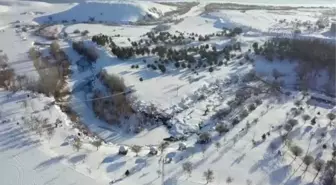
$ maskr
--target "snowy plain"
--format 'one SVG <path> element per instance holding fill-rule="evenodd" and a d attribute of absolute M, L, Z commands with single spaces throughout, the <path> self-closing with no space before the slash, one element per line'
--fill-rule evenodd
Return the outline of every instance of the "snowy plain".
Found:
<path fill-rule="evenodd" d="M 143 131 L 137 135 L 127 133 L 96 118 L 85 101 L 86 95 L 81 92 L 74 92 L 72 99 L 72 106 L 79 114 L 84 124 L 94 133 L 106 141 L 97 152 L 91 144 L 93 137 L 80 136 L 84 145 L 77 153 L 71 146 L 71 138 L 77 135 L 80 131 L 72 126 L 71 122 L 63 112 L 55 104 L 45 111 L 44 106 L 55 100 L 42 95 L 25 92 L 10 93 L 1 89 L 0 98 L 0 119 L 8 121 L 0 124 L 0 163 L 1 185 L 25 185 L 60 184 L 106 185 L 113 180 L 118 180 L 115 184 L 126 185 L 173 184 L 193 185 L 206 184 L 202 173 L 207 169 L 212 169 L 215 173 L 215 180 L 211 184 L 227 184 L 228 177 L 232 177 L 231 185 L 243 185 L 249 182 L 258 185 L 304 185 L 312 183 L 316 172 L 311 166 L 306 172 L 301 159 L 295 159 L 285 144 L 277 144 L 280 139 L 279 132 L 275 128 L 287 120 L 286 114 L 294 107 L 293 102 L 299 99 L 307 101 L 300 92 L 292 91 L 292 96 L 282 96 L 277 99 L 265 96 L 265 101 L 222 138 L 212 131 L 213 140 L 221 143 L 221 148 L 210 145 L 205 148 L 196 144 L 197 135 L 190 136 L 186 142 L 187 151 L 178 151 L 178 143 L 172 143 L 162 155 L 148 157 L 149 145 L 157 145 L 170 134 L 163 126 Z M 155 25 L 122 25 L 139 19 L 148 14 L 158 18 L 165 13 L 176 8 L 172 6 L 140 1 L 121 1 L 85 3 L 55 4 L 14 0 L 8 1 L 0 0 L 0 22 L 1 26 L 0 41 L 0 49 L 8 55 L 10 65 L 17 74 L 36 77 L 37 73 L 27 53 L 36 41 L 50 43 L 49 41 L 34 35 L 30 32 L 22 32 L 15 28 L 15 24 L 38 24 L 48 20 L 51 14 L 57 22 L 66 19 L 86 20 L 90 16 L 103 16 L 102 21 L 118 22 L 118 25 L 77 23 L 57 24 L 59 34 L 68 33 L 71 40 L 90 40 L 91 36 L 101 33 L 108 35 L 122 35 L 113 40 L 120 46 L 131 46 L 127 39 L 138 40 L 147 32 L 151 31 Z M 253 67 L 260 73 L 266 73 L 276 68 L 290 77 L 294 66 L 278 67 L 260 60 L 254 66 L 250 65 L 241 66 L 235 65 L 239 60 L 230 61 L 229 66 L 210 73 L 206 70 L 197 75 L 191 73 L 185 69 L 176 70 L 172 65 L 165 75 L 148 69 L 142 59 L 154 62 L 155 57 L 134 58 L 126 62 L 118 59 L 105 48 L 96 46 L 100 56 L 94 67 L 97 73 L 104 68 L 108 73 L 122 75 L 126 84 L 137 90 L 136 95 L 141 101 L 153 103 L 168 112 L 178 110 L 184 105 L 188 108 L 176 116 L 176 132 L 180 133 L 198 130 L 198 123 L 207 123 L 212 115 L 203 116 L 206 109 L 218 110 L 224 103 L 219 101 L 220 98 L 228 99 L 232 98 L 235 85 L 216 90 L 216 81 L 228 79 L 243 74 Z M 244 33 L 235 39 L 243 43 L 242 47 L 245 51 L 256 41 L 262 42 L 269 37 L 281 34 L 292 34 L 293 24 L 279 24 L 278 20 L 286 19 L 290 22 L 295 20 L 316 22 L 321 15 L 323 10 L 319 8 L 278 11 L 254 10 L 244 12 L 233 10 L 224 10 L 202 14 L 204 6 L 211 1 L 201 1 L 200 5 L 193 8 L 184 15 L 179 15 L 182 21 L 171 25 L 170 34 L 178 31 L 188 33 L 209 34 L 221 31 L 223 27 L 232 28 L 239 26 L 244 29 Z M 334 107 L 325 107 L 303 104 L 307 115 L 315 115 L 319 112 L 318 125 L 310 126 L 299 119 L 299 125 L 292 133 L 293 143 L 300 145 L 304 150 L 321 159 L 330 159 L 331 142 L 336 139 L 336 127 L 328 127 L 329 121 L 325 116 Z M 30 131 L 22 118 L 32 115 L 47 118 L 53 123 L 57 119 L 62 120 L 62 127 L 57 128 L 53 138 L 41 137 Z M 326 0 L 314 1 L 239 1 L 233 1 L 244 4 L 291 5 L 335 6 L 335 2 Z M 69 79 L 69 85 L 72 89 L 93 74 L 89 72 L 79 72 L 74 65 L 73 77 Z M 138 157 L 132 151 L 126 156 L 117 155 L 120 144 L 129 146 L 135 144 L 144 146 Z M 322 39 L 335 40 L 335 36 L 328 33 L 328 29 L 318 31 L 302 30 L 302 35 Z M 63 39 L 59 41 L 62 47 L 74 62 L 80 58 L 71 48 L 69 40 Z M 230 39 L 214 38 L 204 43 L 221 48 L 230 43 Z M 190 177 L 182 171 L 182 164 L 188 161 L 194 163 L 194 169 Z M 76 29 L 89 31 L 88 35 L 84 37 L 73 34 Z M 203 93 L 208 97 L 204 100 L 194 102 L 193 98 Z M 165 165 L 161 164 L 162 158 L 173 158 L 172 162 Z M 313 133 L 317 135 L 327 133 L 324 139 L 311 137 Z M 261 141 L 261 134 L 270 133 L 266 141 Z M 329 144 L 327 150 L 321 150 L 321 142 Z M 279 157 L 275 150 L 282 147 L 283 155 Z M 130 170 L 132 174 L 128 177 L 124 177 L 125 170 Z M 247 133 L 244 129 L 248 123 L 252 123 Z M 139 65 L 139 70 L 130 69 L 132 65 Z M 276 143 L 276 149 L 270 149 L 271 143 Z M 252 139 L 259 143 L 257 147 L 253 146 Z M 91 5 L 98 6 L 90 12 Z M 256 118 L 260 119 L 257 124 L 253 124 Z M 196 41 L 188 45 L 199 45 Z M 143 82 L 138 81 L 140 77 L 144 78 Z M 213 131 L 213 127 L 209 126 L 208 130 Z"/>

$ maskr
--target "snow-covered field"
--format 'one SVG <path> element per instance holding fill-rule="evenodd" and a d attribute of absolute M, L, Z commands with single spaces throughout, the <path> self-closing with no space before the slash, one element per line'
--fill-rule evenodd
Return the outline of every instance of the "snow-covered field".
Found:
<path fill-rule="evenodd" d="M 46 58 L 51 57 L 48 45 L 53 41 L 41 36 L 54 37 L 69 59 L 71 74 L 66 79 L 66 85 L 70 90 L 70 97 L 62 102 L 41 94 L 20 90 L 15 93 L 0 87 L 0 185 L 76 185 L 106 185 L 112 182 L 118 185 L 197 185 L 201 184 L 264 185 L 320 185 L 323 172 L 319 173 L 314 164 L 307 166 L 302 158 L 309 154 L 316 161 L 334 159 L 336 133 L 335 120 L 329 120 L 327 114 L 336 112 L 334 105 L 309 100 L 314 91 L 306 93 L 289 88 L 281 89 L 287 93 L 275 94 L 264 80 L 273 79 L 275 69 L 282 74 L 279 79 L 289 87 L 296 83 L 296 69 L 298 64 L 289 60 L 269 62 L 264 58 L 249 51 L 255 42 L 260 44 L 272 37 L 290 37 L 315 38 L 335 43 L 335 33 L 330 31 L 330 24 L 336 20 L 334 1 L 324 0 L 269 1 L 265 0 L 203 1 L 189 9 L 186 13 L 167 16 L 164 14 L 178 9 L 182 5 L 149 1 L 66 1 L 61 3 L 12 0 L 0 0 L 0 51 L 8 56 L 8 65 L 15 70 L 15 75 L 35 79 L 39 78 L 40 70 L 28 55 L 29 48 L 36 47 Z M 153 70 L 150 66 L 165 63 L 155 54 L 139 55 L 123 61 L 113 54 L 108 46 L 99 46 L 91 41 L 92 36 L 103 34 L 111 37 L 118 47 L 132 47 L 133 42 L 145 42 L 149 40 L 146 34 L 156 28 L 156 23 L 167 26 L 166 32 L 175 36 L 184 35 L 186 42 L 182 44 L 162 44 L 177 50 L 208 45 L 210 49 L 220 51 L 239 42 L 241 49 L 234 52 L 230 60 L 225 62 L 224 56 L 218 56 L 226 64 L 201 67 L 194 71 L 187 66 L 177 68 L 175 63 L 167 63 L 164 74 L 159 70 Z M 132 90 L 132 96 L 136 97 L 136 107 L 141 110 L 147 108 L 150 104 L 171 117 L 167 124 L 147 123 L 147 127 L 136 134 L 130 131 L 131 124 L 138 121 L 136 116 L 122 118 L 125 124 L 109 124 L 94 113 L 92 103 L 94 91 L 107 89 L 98 76 L 102 71 L 122 77 L 127 87 Z M 261 8 L 246 10 L 222 9 L 205 13 L 206 6 L 212 2 L 236 3 L 243 4 L 304 6 L 299 8 L 268 10 Z M 99 56 L 89 69 L 81 69 L 80 63 L 84 58 L 72 49 L 73 41 L 82 41 L 96 50 Z M 250 88 L 255 92 L 244 98 L 242 104 L 231 108 L 229 114 L 220 119 L 216 117 L 217 113 L 228 108 L 240 90 Z M 155 156 L 147 154 L 154 148 L 160 148 L 161 142 L 171 136 L 186 136 L 182 141 L 172 142 Z M 315 89 L 322 90 L 327 80 L 327 74 L 315 75 Z M 242 28 L 242 33 L 234 37 L 220 35 L 226 29 L 238 28 Z M 60 109 L 66 103 L 79 116 L 76 121 Z M 207 132 L 213 141 L 207 144 L 197 144 L 200 134 Z M 253 71 L 262 79 L 246 82 L 245 75 Z M 220 136 L 216 131 L 217 125 L 225 125 L 229 131 Z M 204 172 L 212 169 L 214 178 L 210 183 L 205 180 Z M 288 132 L 283 126 L 292 119 L 298 120 Z M 327 27 L 317 28 L 316 22 L 328 19 Z M 192 163 L 192 170 L 189 175 L 182 166 L 187 163 Z M 129 149 L 127 155 L 118 155 L 119 149 L 124 146 Z M 196 39 L 200 35 L 210 35 L 210 39 L 201 42 Z M 128 148 L 135 145 L 142 146 L 138 154 Z M 292 146 L 298 146 L 303 150 L 296 157 Z M 93 144 L 99 138 L 105 142 L 97 149 Z M 253 63 L 247 60 L 246 55 L 254 59 Z M 81 130 L 81 123 L 89 130 Z M 179 150 L 181 143 L 185 145 L 185 149 Z M 313 4 L 314 8 L 302 8 Z M 244 110 L 248 110 L 247 115 L 242 116 Z M 200 55 L 196 53 L 197 60 L 201 60 Z M 149 43 L 149 47 L 153 48 L 155 44 Z M 115 96 L 107 93 L 107 98 Z M 255 105 L 254 109 L 250 108 L 251 104 Z M 233 122 L 239 117 L 238 123 Z M 91 85 L 87 91 L 89 81 Z"/>

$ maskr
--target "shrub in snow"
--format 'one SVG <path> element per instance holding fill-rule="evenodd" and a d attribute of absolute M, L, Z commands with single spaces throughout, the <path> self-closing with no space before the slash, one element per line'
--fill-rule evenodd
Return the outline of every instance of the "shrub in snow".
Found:
<path fill-rule="evenodd" d="M 306 122 L 306 121 L 310 119 L 310 116 L 308 114 L 304 114 L 302 117 L 302 118 L 304 121 L 305 124 Z"/>
<path fill-rule="evenodd" d="M 218 119 L 220 120 L 225 118 L 231 111 L 232 110 L 228 107 L 226 107 L 224 108 L 219 110 L 211 117 L 214 119 Z"/>
<path fill-rule="evenodd" d="M 284 130 L 287 130 L 285 131 L 290 132 L 293 128 L 294 127 L 290 124 L 288 123 L 284 125 Z"/>
<path fill-rule="evenodd" d="M 286 122 L 289 124 L 293 127 L 296 127 L 294 126 L 298 125 L 298 121 L 295 119 L 290 119 Z"/>
<path fill-rule="evenodd" d="M 229 130 L 226 125 L 222 124 L 217 124 L 215 128 L 216 131 L 221 135 L 229 131 Z"/>
<path fill-rule="evenodd" d="M 263 140 L 266 140 L 266 134 L 263 134 L 262 137 Z"/>
<path fill-rule="evenodd" d="M 209 133 L 208 132 L 204 132 L 200 134 L 198 138 L 198 141 L 197 142 L 201 144 L 206 144 L 210 142 L 211 142 L 211 137 Z"/>
<path fill-rule="evenodd" d="M 248 110 L 251 112 L 256 109 L 256 106 L 254 104 L 250 104 L 249 106 L 248 104 Z"/>
<path fill-rule="evenodd" d="M 138 156 L 138 153 L 141 151 L 142 147 L 138 145 L 133 145 L 131 148 L 131 149 L 135 154 L 136 152 L 136 156 Z"/>
<path fill-rule="evenodd" d="M 314 157 L 310 156 L 311 155 L 306 155 L 303 159 L 304 164 L 305 162 L 306 167 L 304 171 L 307 171 L 308 167 L 314 162 Z"/>
<path fill-rule="evenodd" d="M 152 64 L 151 67 L 153 70 L 157 70 L 157 69 L 156 65 Z"/>
<path fill-rule="evenodd" d="M 179 68 L 180 67 L 180 63 L 179 62 L 175 62 L 175 64 L 174 64 L 176 68 Z"/>
<path fill-rule="evenodd" d="M 299 155 L 300 157 L 303 153 L 302 147 L 301 149 L 299 146 L 293 145 L 295 146 L 291 146 L 290 149 L 290 150 L 294 156 L 294 161 Z"/>
<path fill-rule="evenodd" d="M 336 115 L 332 113 L 328 113 L 327 116 L 327 117 L 330 121 L 330 125 L 331 123 L 336 117 Z"/>
<path fill-rule="evenodd" d="M 205 179 L 207 184 L 214 181 L 214 172 L 211 170 L 209 169 L 203 173 L 203 175 Z"/>
<path fill-rule="evenodd" d="M 242 33 L 243 32 L 242 28 L 238 27 L 234 28 L 232 32 L 238 35 Z"/>
<path fill-rule="evenodd" d="M 119 149 L 118 154 L 121 155 L 127 155 L 128 151 L 128 148 L 125 146 L 120 146 Z"/>
<path fill-rule="evenodd" d="M 258 99 L 254 102 L 258 105 L 261 105 L 262 104 L 262 100 Z"/>
<path fill-rule="evenodd" d="M 162 64 L 159 64 L 158 67 L 161 71 L 163 73 L 167 72 L 166 71 L 166 67 Z"/>
<path fill-rule="evenodd" d="M 233 182 L 233 178 L 232 177 L 228 177 L 226 180 L 226 183 L 229 184 Z"/>
<path fill-rule="evenodd" d="M 73 143 L 72 144 L 73 148 L 78 152 L 81 148 L 82 146 L 82 142 L 79 138 L 75 138 Z"/>
<path fill-rule="evenodd" d="M 245 109 L 244 108 L 240 115 L 240 118 L 243 119 L 247 117 L 249 113 L 247 113 L 249 112 Z"/>
<path fill-rule="evenodd" d="M 142 77 L 138 79 L 140 80 L 138 81 L 141 81 L 142 83 L 143 79 Z"/>
<path fill-rule="evenodd" d="M 294 105 L 296 105 L 298 107 L 302 105 L 302 101 L 298 100 L 297 99 L 294 103 Z"/>
<path fill-rule="evenodd" d="M 315 125 L 316 123 L 316 117 L 314 117 L 311 121 L 311 125 Z"/>
<path fill-rule="evenodd" d="M 99 139 L 94 141 L 93 140 L 92 145 L 96 147 L 97 151 L 98 151 L 98 150 L 102 144 L 102 140 Z"/>
<path fill-rule="evenodd" d="M 27 32 L 29 30 L 25 27 L 23 27 L 22 30 L 22 32 Z"/>
<path fill-rule="evenodd" d="M 87 36 L 89 33 L 89 31 L 87 30 L 83 30 L 85 31 L 81 32 L 82 37 L 83 36 Z"/>
<path fill-rule="evenodd" d="M 232 121 L 232 124 L 233 126 L 238 124 L 240 122 L 238 118 L 234 118 Z"/>
<path fill-rule="evenodd" d="M 188 174 L 190 176 L 192 172 L 193 168 L 193 166 L 191 162 L 187 162 L 183 163 L 182 167 L 184 172 Z"/>
<path fill-rule="evenodd" d="M 213 67 L 210 67 L 209 70 L 210 73 L 214 71 Z"/>
<path fill-rule="evenodd" d="M 80 32 L 81 31 L 77 29 L 72 32 L 75 34 L 79 34 Z"/>

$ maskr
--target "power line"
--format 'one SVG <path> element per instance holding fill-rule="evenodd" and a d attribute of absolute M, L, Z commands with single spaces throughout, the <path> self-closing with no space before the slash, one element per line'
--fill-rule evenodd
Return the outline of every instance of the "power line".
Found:
<path fill-rule="evenodd" d="M 56 103 L 79 103 L 86 102 L 94 100 L 104 99 L 120 95 L 122 94 L 126 95 L 127 94 L 133 93 L 136 91 L 134 90 L 129 90 L 131 91 L 117 93 L 102 97 L 97 98 L 93 98 L 84 100 L 81 100 L 77 102 L 69 101 L 60 101 Z"/>

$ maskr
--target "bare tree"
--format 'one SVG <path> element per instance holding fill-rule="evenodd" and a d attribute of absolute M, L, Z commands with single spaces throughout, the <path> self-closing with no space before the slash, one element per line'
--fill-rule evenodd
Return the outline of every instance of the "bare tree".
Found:
<path fill-rule="evenodd" d="M 220 142 L 216 142 L 215 145 L 215 146 L 217 150 L 218 151 L 221 146 L 221 143 Z"/>
<path fill-rule="evenodd" d="M 298 125 L 298 121 L 295 119 L 290 119 L 286 122 L 289 124 L 293 127 L 296 127 L 294 126 Z"/>
<path fill-rule="evenodd" d="M 184 172 L 187 173 L 190 178 L 193 168 L 193 166 L 191 162 L 186 162 L 184 163 L 183 163 L 182 167 Z"/>
<path fill-rule="evenodd" d="M 312 118 L 307 114 L 304 114 L 302 117 L 302 118 L 304 121 L 305 124 L 306 122 L 307 121 Z"/>
<path fill-rule="evenodd" d="M 320 171 L 324 168 L 325 164 L 326 163 L 322 160 L 316 160 L 314 164 L 314 167 L 317 172 L 316 176 L 314 178 L 315 181 L 315 178 L 319 175 Z"/>
<path fill-rule="evenodd" d="M 131 149 L 135 154 L 136 152 L 136 156 L 138 156 L 138 153 L 141 151 L 142 147 L 138 145 L 133 145 L 131 148 Z"/>
<path fill-rule="evenodd" d="M 297 157 L 302 155 L 303 151 L 299 146 L 293 145 L 295 146 L 290 147 L 290 150 L 293 154 L 295 156 L 294 159 L 294 161 Z"/>
<path fill-rule="evenodd" d="M 158 149 L 160 152 L 161 158 L 166 148 L 168 147 L 169 143 L 165 142 L 161 142 L 158 147 Z"/>
<path fill-rule="evenodd" d="M 49 140 L 49 142 L 54 135 L 55 133 L 55 127 L 49 127 L 48 129 L 47 127 L 46 133 Z"/>
<path fill-rule="evenodd" d="M 327 116 L 330 121 L 329 125 L 330 124 L 331 126 L 331 122 L 336 118 L 336 115 L 332 113 L 328 113 Z"/>
<path fill-rule="evenodd" d="M 73 143 L 72 145 L 75 151 L 76 150 L 77 152 L 81 149 L 82 145 L 82 141 L 78 138 L 76 138 Z"/>
<path fill-rule="evenodd" d="M 203 173 L 203 175 L 206 180 L 206 184 L 210 183 L 208 182 L 213 182 L 214 180 L 214 172 L 211 170 L 209 169 Z"/>
<path fill-rule="evenodd" d="M 314 157 L 310 156 L 311 155 L 306 155 L 303 159 L 304 164 L 305 162 L 306 167 L 304 171 L 307 171 L 308 167 L 314 162 Z"/>
<path fill-rule="evenodd" d="M 60 50 L 60 46 L 58 42 L 57 41 L 53 41 L 50 45 L 50 50 L 51 54 L 55 56 L 55 54 L 59 52 Z"/>
<path fill-rule="evenodd" d="M 286 130 L 288 134 L 293 128 L 292 125 L 291 125 L 287 123 L 288 124 L 285 124 L 283 128 L 285 129 L 283 130 Z"/>
<path fill-rule="evenodd" d="M 228 178 L 227 176 L 226 183 L 229 184 L 233 182 L 233 178 L 229 176 Z"/>
<path fill-rule="evenodd" d="M 98 139 L 98 140 L 93 141 L 91 144 L 96 147 L 97 150 L 97 152 L 102 144 L 102 140 Z"/>
<path fill-rule="evenodd" d="M 228 127 L 223 124 L 218 124 L 217 126 L 216 124 L 215 130 L 219 133 L 217 134 L 221 135 L 229 131 L 229 129 L 227 128 Z"/>

